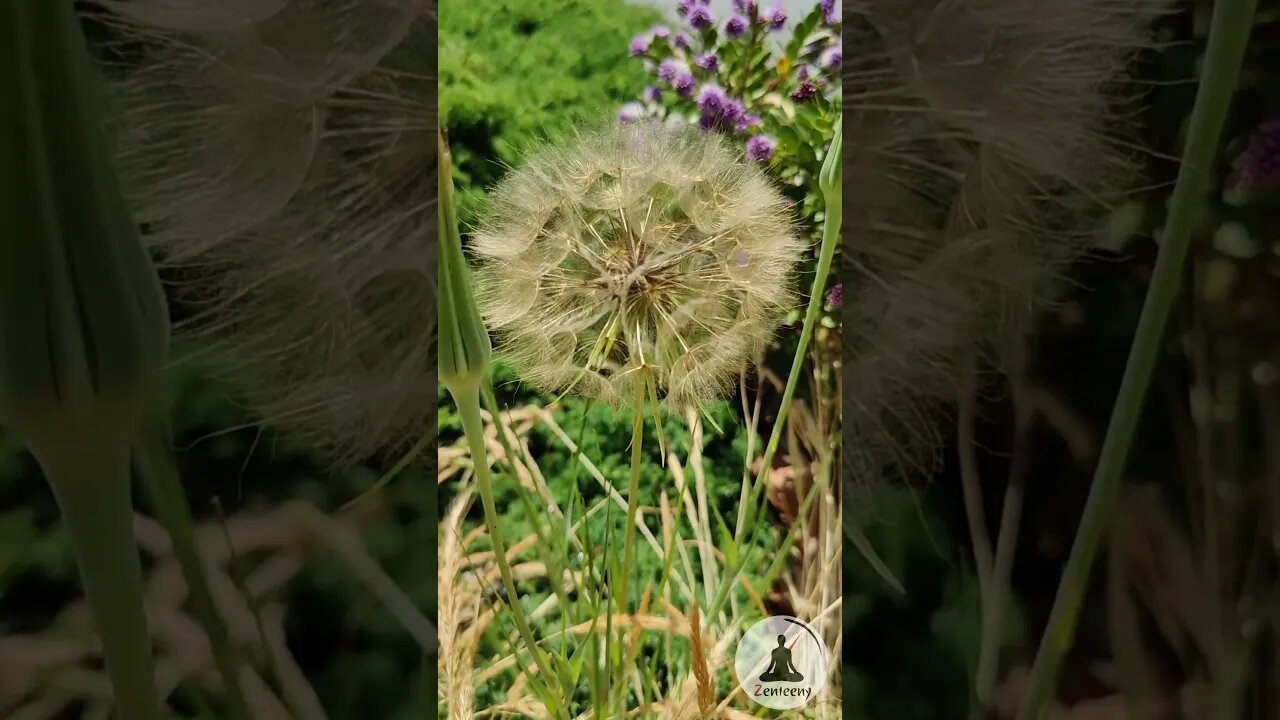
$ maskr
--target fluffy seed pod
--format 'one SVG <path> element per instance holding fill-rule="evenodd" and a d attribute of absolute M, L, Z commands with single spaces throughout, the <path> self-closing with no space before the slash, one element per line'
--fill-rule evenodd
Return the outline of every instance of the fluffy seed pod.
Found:
<path fill-rule="evenodd" d="M 857 0 L 844 3 L 846 52 L 843 61 L 846 129 L 851 141 L 845 151 L 845 227 L 849 240 L 844 247 L 845 416 L 847 476 L 859 480 L 923 475 L 930 471 L 941 405 L 953 401 L 968 359 L 979 353 L 998 363 L 1001 339 L 1021 330 L 1065 263 L 1081 251 L 1114 200 L 1137 183 L 1132 145 L 1125 142 L 1134 94 L 1125 89 L 1127 69 L 1135 53 L 1146 46 L 1147 26 L 1168 4 L 1158 0 Z"/>
<path fill-rule="evenodd" d="M 671 407 L 697 406 L 726 392 L 735 377 L 761 350 L 794 302 L 793 277 L 802 249 L 783 197 L 763 174 L 715 136 L 682 126 L 643 122 L 581 132 L 568 147 L 541 150 L 499 184 L 492 194 L 493 210 L 473 237 L 472 249 L 481 262 L 476 281 L 481 309 L 502 353 L 525 380 L 549 393 L 570 390 L 612 403 L 631 396 L 630 386 L 643 366 L 653 371 L 659 393 Z"/>
<path fill-rule="evenodd" d="M 181 276 L 176 293 L 196 315 L 178 325 L 179 337 L 197 338 L 199 353 L 238 375 L 260 415 L 346 461 L 393 449 L 434 428 L 436 388 L 434 348 L 436 233 L 435 3 L 424 0 L 282 0 L 210 3 L 199 0 L 136 0 L 109 3 L 94 15 L 120 40 L 105 71 L 111 81 L 118 161 L 132 207 L 170 271 Z"/>

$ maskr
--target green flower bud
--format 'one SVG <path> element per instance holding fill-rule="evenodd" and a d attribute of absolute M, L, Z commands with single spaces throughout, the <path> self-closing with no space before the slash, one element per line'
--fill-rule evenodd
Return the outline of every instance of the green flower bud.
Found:
<path fill-rule="evenodd" d="M 450 154 L 444 138 L 442 134 L 438 137 L 439 149 L 439 231 L 440 238 L 439 285 L 439 378 L 455 396 L 469 389 L 474 393 L 487 374 L 492 351 L 491 342 L 480 315 L 472 291 L 469 269 L 464 256 L 454 206 Z"/>
<path fill-rule="evenodd" d="M 842 200 L 842 166 L 841 162 L 842 148 L 842 116 L 835 122 L 834 135 L 819 172 L 819 187 L 824 197 L 825 204 L 827 208 L 839 207 Z"/>
<path fill-rule="evenodd" d="M 94 71 L 70 0 L 20 1 L 0 5 L 0 423 L 44 461 L 92 439 L 93 444 L 132 439 L 146 396 L 159 379 L 168 347 L 168 316 L 158 278 L 113 172 Z"/>

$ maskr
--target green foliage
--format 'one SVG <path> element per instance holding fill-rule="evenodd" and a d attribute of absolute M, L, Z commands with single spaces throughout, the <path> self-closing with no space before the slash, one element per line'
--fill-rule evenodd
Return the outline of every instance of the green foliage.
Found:
<path fill-rule="evenodd" d="M 484 205 L 484 192 L 504 173 L 504 165 L 514 165 L 531 144 L 562 135 L 575 121 L 595 120 L 638 91 L 646 82 L 643 69 L 625 60 L 629 35 L 659 19 L 654 10 L 614 0 L 494 0 L 481 3 L 468 0 L 444 0 L 439 7 L 439 123 L 448 132 L 455 163 L 454 176 L 459 188 L 459 217 L 465 228 L 471 224 Z"/>

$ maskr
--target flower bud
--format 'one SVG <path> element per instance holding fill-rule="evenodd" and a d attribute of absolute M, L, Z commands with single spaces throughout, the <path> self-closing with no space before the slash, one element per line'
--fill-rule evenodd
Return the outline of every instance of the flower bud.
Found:
<path fill-rule="evenodd" d="M 168 348 L 168 314 L 158 278 L 114 173 L 105 132 L 96 119 L 103 115 L 94 74 L 71 2 L 6 2 L 0 10 L 0 219 L 0 423 L 43 460 L 91 439 L 130 442 L 148 393 L 159 380 Z"/>
<path fill-rule="evenodd" d="M 455 395 L 466 389 L 475 390 L 487 374 L 492 351 L 492 346 L 472 293 L 469 272 L 463 252 L 453 203 L 451 157 L 444 139 L 442 134 L 438 137 L 439 149 L 439 229 L 440 241 L 439 354 L 439 379 Z"/>

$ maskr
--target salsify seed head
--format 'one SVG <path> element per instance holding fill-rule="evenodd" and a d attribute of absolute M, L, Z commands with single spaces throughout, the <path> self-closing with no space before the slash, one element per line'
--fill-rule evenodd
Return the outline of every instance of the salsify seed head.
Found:
<path fill-rule="evenodd" d="M 523 167 L 512 172 L 492 193 L 492 211 L 473 235 L 472 248 L 479 261 L 476 283 L 479 306 L 505 357 L 521 378 L 547 392 L 571 391 L 615 404 L 631 395 L 635 382 L 653 378 L 656 394 L 672 408 L 698 407 L 728 391 L 735 378 L 760 352 L 796 300 L 792 284 L 803 247 L 784 199 L 767 177 L 718 137 L 687 127 L 648 122 L 580 131 L 572 143 L 534 153 Z"/>

